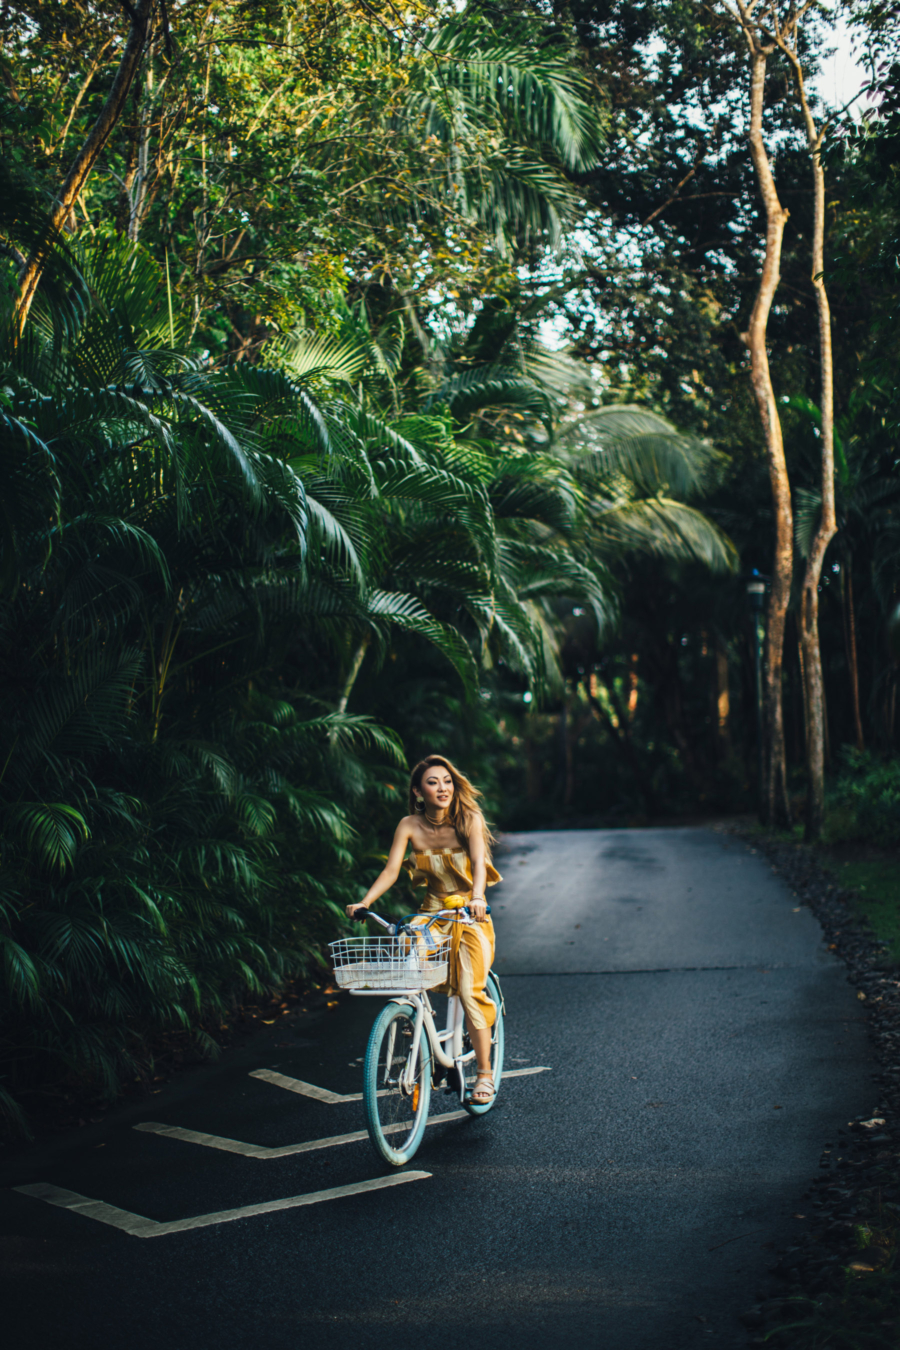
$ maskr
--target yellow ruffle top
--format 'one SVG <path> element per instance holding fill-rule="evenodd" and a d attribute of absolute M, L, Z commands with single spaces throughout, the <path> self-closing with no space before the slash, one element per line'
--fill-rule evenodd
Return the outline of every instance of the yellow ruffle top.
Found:
<path fill-rule="evenodd" d="M 412 887 L 426 887 L 425 906 L 434 901 L 439 902 L 454 896 L 471 895 L 473 884 L 470 858 L 463 848 L 455 849 L 430 849 L 414 852 L 401 864 L 409 876 Z M 503 878 L 489 861 L 486 865 L 486 886 L 496 885 Z"/>

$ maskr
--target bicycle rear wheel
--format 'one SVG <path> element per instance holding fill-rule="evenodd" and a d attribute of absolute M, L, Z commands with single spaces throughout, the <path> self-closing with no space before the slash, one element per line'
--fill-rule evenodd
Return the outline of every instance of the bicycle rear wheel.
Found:
<path fill-rule="evenodd" d="M 364 1101 L 367 1127 L 370 1139 L 379 1156 L 394 1166 L 402 1166 L 411 1159 L 419 1147 L 427 1122 L 431 1093 L 431 1049 L 423 1029 L 414 1065 L 409 1065 L 414 1036 L 415 1012 L 412 1006 L 390 1003 L 383 1009 L 372 1028 L 366 1052 L 364 1072 Z M 404 1071 L 407 1084 L 401 1084 L 400 1078 Z"/>
<path fill-rule="evenodd" d="M 472 1115 L 482 1115 L 490 1111 L 495 1103 L 502 1076 L 504 1056 L 505 1040 L 503 1001 L 499 987 L 492 973 L 488 977 L 485 987 L 488 997 L 494 1002 L 496 1009 L 496 1018 L 492 1030 L 491 1063 L 494 1085 L 494 1096 L 490 1102 L 485 1104 L 474 1104 L 468 1096 L 463 1102 L 464 1109 Z M 464 1066 L 467 1092 L 471 1093 L 478 1073 L 473 1059 Z"/>

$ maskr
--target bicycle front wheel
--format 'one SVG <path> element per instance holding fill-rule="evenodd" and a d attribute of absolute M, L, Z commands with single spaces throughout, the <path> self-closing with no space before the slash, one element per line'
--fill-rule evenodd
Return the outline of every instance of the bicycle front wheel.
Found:
<path fill-rule="evenodd" d="M 496 1015 L 491 1038 L 491 1066 L 495 1091 L 492 1100 L 485 1104 L 476 1104 L 471 1101 L 471 1093 L 477 1077 L 477 1067 L 473 1059 L 465 1067 L 465 1076 L 467 1088 L 467 1095 L 463 1103 L 464 1109 L 472 1115 L 482 1115 L 490 1111 L 494 1104 L 500 1087 L 503 1068 L 505 1041 L 504 1017 L 502 996 L 492 973 L 487 978 L 485 989 L 488 996 L 494 1003 L 496 1008 Z"/>
<path fill-rule="evenodd" d="M 364 1075 L 364 1101 L 367 1127 L 370 1139 L 379 1156 L 394 1166 L 402 1166 L 412 1158 L 421 1143 L 428 1117 L 431 1092 L 431 1051 L 424 1029 L 413 1063 L 411 1058 L 414 1040 L 415 1012 L 412 1006 L 392 1003 L 383 1009 L 372 1028 L 366 1052 Z"/>

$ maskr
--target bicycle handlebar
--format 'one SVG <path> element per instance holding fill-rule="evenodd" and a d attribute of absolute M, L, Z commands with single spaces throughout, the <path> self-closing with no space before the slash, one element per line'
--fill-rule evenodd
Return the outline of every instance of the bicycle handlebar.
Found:
<path fill-rule="evenodd" d="M 352 917 L 356 922 L 364 922 L 365 918 L 373 918 L 393 936 L 399 932 L 408 930 L 409 921 L 422 916 L 418 914 L 409 915 L 398 923 L 391 923 L 365 906 L 359 906 L 354 911 Z M 470 922 L 468 907 L 462 906 L 457 908 L 440 911 L 427 916 L 427 923 L 420 927 L 430 927 L 433 922 L 449 918 L 459 922 Z M 487 905 L 485 914 L 490 915 L 492 909 Z M 466 918 L 460 917 L 464 913 Z"/>

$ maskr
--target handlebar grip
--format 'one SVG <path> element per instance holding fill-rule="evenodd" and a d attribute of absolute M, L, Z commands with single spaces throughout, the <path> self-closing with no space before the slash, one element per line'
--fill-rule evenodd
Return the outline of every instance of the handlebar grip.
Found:
<path fill-rule="evenodd" d="M 367 906 L 358 906 L 353 912 L 352 919 L 357 922 L 364 922 L 369 915 L 370 912 Z"/>

